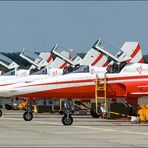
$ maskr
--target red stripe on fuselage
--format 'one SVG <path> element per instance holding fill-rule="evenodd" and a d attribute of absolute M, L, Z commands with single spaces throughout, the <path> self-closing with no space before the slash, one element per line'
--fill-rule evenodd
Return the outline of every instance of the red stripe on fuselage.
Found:
<path fill-rule="evenodd" d="M 142 78 L 143 79 L 148 78 L 148 76 L 138 75 L 140 76 L 130 76 L 116 77 L 112 77 L 106 79 L 108 80 L 123 80 L 136 79 Z M 103 77 L 102 79 L 104 79 Z"/>
<path fill-rule="evenodd" d="M 6 86 L 11 85 L 16 83 L 10 83 L 8 84 L 0 84 L 0 86 Z"/>
<path fill-rule="evenodd" d="M 68 95 L 68 98 L 82 98 L 80 99 L 84 98 L 84 100 L 89 100 L 89 98 L 95 97 L 95 85 L 88 85 L 88 86 L 72 87 L 66 88 L 62 88 L 51 90 L 40 91 L 32 93 L 24 94 L 18 96 L 21 97 L 34 97 L 36 96 L 38 98 L 52 98 L 50 99 L 54 98 L 54 96 L 57 98 L 61 98 L 62 95 L 62 98 L 67 98 Z M 90 92 L 88 93 L 85 92 Z"/>
<path fill-rule="evenodd" d="M 91 100 L 88 98 L 95 98 L 95 84 L 89 84 L 85 86 L 68 86 L 65 88 L 59 88 L 43 90 L 25 94 L 17 95 L 20 96 L 27 97 L 48 98 L 70 98 L 68 99 L 73 98 L 73 99 L 77 98 L 87 100 Z M 128 84 L 127 83 L 126 88 L 124 84 L 118 83 L 111 84 L 107 84 L 107 97 L 113 98 L 122 97 L 131 96 L 131 92 L 137 92 L 137 86 L 141 85 L 141 82 L 139 81 L 137 82 L 135 82 L 129 83 L 133 86 L 132 87 Z M 103 95 L 102 92 L 98 92 L 99 94 L 99 96 L 101 96 Z M 143 85 L 147 85 L 147 82 L 143 82 L 142 81 Z M 142 92 L 146 92 L 144 89 Z"/>
<path fill-rule="evenodd" d="M 36 84 L 32 85 L 22 86 L 16 87 L 18 88 L 23 87 L 36 86 L 49 85 L 61 84 L 65 84 L 76 83 L 91 82 L 95 80 L 93 79 L 88 79 L 90 80 L 86 79 L 88 80 L 74 80 L 68 81 L 54 82 L 48 83 Z"/>
<path fill-rule="evenodd" d="M 63 84 L 77 83 L 81 83 L 85 82 L 83 83 L 90 82 L 95 82 L 95 78 L 93 79 L 92 77 L 92 79 L 78 80 L 63 81 L 59 82 L 53 82 L 38 84 L 29 85 L 25 86 L 20 86 L 16 88 L 26 87 L 39 86 L 48 85 Z M 148 76 L 125 76 L 127 77 L 123 76 L 125 77 L 117 77 L 107 78 L 107 81 L 116 80 L 124 80 L 137 79 L 141 78 L 142 79 L 148 78 Z M 100 80 L 104 80 L 104 78 L 100 78 Z"/>

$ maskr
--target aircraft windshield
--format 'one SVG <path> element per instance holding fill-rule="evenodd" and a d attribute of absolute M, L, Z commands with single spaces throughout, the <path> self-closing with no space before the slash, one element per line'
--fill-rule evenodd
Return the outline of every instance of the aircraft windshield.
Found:
<path fill-rule="evenodd" d="M 54 51 L 55 51 L 64 57 L 67 58 L 72 61 L 77 57 L 77 55 L 74 51 L 73 49 L 65 49 L 65 48 L 58 45 L 57 45 L 55 49 L 54 47 Z"/>
<path fill-rule="evenodd" d="M 72 72 L 73 73 L 87 73 L 91 70 L 89 70 L 89 66 L 83 65 L 81 66 L 77 69 Z"/>
<path fill-rule="evenodd" d="M 1 62 L 8 66 L 13 62 L 12 60 L 2 54 L 0 54 L 0 62 Z"/>
<path fill-rule="evenodd" d="M 43 60 L 36 54 L 35 53 L 25 49 L 25 50 L 22 51 L 21 56 L 22 54 L 25 58 L 26 57 L 34 62 L 38 64 L 39 63 Z"/>

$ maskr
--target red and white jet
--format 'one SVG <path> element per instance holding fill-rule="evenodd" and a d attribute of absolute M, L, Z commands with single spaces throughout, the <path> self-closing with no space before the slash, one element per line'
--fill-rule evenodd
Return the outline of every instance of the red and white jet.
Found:
<path fill-rule="evenodd" d="M 0 97 L 10 97 L 15 96 L 33 98 L 33 97 L 42 98 L 66 98 L 71 99 L 80 98 L 83 100 L 90 100 L 95 97 L 95 85 L 96 75 L 101 80 L 107 79 L 107 97 L 110 98 L 114 98 L 123 97 L 128 99 L 130 97 L 134 98 L 135 97 L 143 96 L 148 95 L 147 92 L 148 72 L 148 68 L 147 64 L 133 63 L 124 63 L 131 60 L 131 57 L 124 57 L 120 58 L 122 54 L 118 55 L 120 57 L 119 58 L 110 54 L 106 52 L 99 46 L 99 42 L 92 48 L 100 50 L 100 52 L 104 54 L 110 57 L 110 59 L 114 61 L 119 63 L 118 67 L 118 71 L 117 69 L 110 73 L 107 72 L 105 67 L 82 66 L 78 69 L 69 74 L 59 76 L 50 78 L 45 78 L 40 80 L 36 80 L 32 82 L 26 82 L 14 84 L 7 86 L 3 86 L 0 91 Z M 25 118 L 27 118 L 28 114 L 31 114 L 27 111 L 24 115 Z M 139 83 L 139 79 L 144 81 L 144 84 L 140 81 Z M 137 78 L 138 80 L 137 82 L 136 80 Z M 129 87 L 134 86 L 131 88 Z"/>
<path fill-rule="evenodd" d="M 22 83 L 14 84 L 9 86 L 5 86 L 0 89 L 0 96 L 3 97 L 10 97 L 15 96 L 33 98 L 33 97 L 42 98 L 61 98 L 74 99 L 78 98 L 82 100 L 90 100 L 94 98 L 95 98 L 95 94 L 96 76 L 97 74 L 97 78 L 102 81 L 99 82 L 102 82 L 105 78 L 106 80 L 107 90 L 106 94 L 108 99 L 109 98 L 124 98 L 128 100 L 130 102 L 135 102 L 135 99 L 136 101 L 138 97 L 144 96 L 148 96 L 148 65 L 146 64 L 136 63 L 130 64 L 132 63 L 129 63 L 123 67 L 119 67 L 119 71 L 112 70 L 115 72 L 109 73 L 103 68 L 100 68 L 99 72 L 96 73 L 95 71 L 99 71 L 94 68 L 90 66 L 80 66 L 80 68 L 72 72 L 72 73 L 59 76 L 35 81 L 30 83 Z M 68 116 L 64 116 L 64 122 Z M 24 114 L 27 116 L 28 112 Z"/>

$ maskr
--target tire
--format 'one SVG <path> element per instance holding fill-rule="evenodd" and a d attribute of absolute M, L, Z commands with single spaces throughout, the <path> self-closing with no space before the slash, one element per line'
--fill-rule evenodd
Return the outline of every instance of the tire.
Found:
<path fill-rule="evenodd" d="M 30 112 L 26 111 L 23 115 L 24 120 L 27 121 L 31 121 L 33 119 L 33 115 L 32 112 Z"/>
<path fill-rule="evenodd" d="M 90 113 L 93 118 L 99 118 L 101 116 L 97 114 L 95 110 L 91 109 L 90 112 Z"/>
<path fill-rule="evenodd" d="M 67 116 L 68 115 L 64 115 L 62 119 L 63 126 L 64 125 L 71 125 L 73 122 L 73 118 L 69 115 L 68 119 Z"/>
<path fill-rule="evenodd" d="M 0 109 L 0 118 L 2 115 L 2 111 Z"/>
<path fill-rule="evenodd" d="M 5 108 L 8 110 L 12 110 L 13 108 L 12 104 L 5 104 Z"/>

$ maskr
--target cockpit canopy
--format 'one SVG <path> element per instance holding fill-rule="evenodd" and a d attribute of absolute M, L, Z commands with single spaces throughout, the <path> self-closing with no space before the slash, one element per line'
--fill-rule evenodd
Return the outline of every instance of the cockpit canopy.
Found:
<path fill-rule="evenodd" d="M 25 49 L 24 51 L 24 48 L 20 55 L 22 58 L 22 56 L 27 58 L 28 59 L 29 59 L 37 64 L 39 64 L 42 60 L 42 58 L 41 58 L 36 54 L 35 53 Z"/>
<path fill-rule="evenodd" d="M 78 63 L 78 65 L 72 66 L 71 65 L 64 68 L 63 73 L 63 74 L 74 73 L 87 73 L 88 72 L 89 74 L 90 71 L 89 66 L 85 65 L 81 65 L 81 67 Z"/>
<path fill-rule="evenodd" d="M 0 61 L 7 65 L 8 67 L 13 61 L 12 60 L 1 54 L 0 55 Z"/>
<path fill-rule="evenodd" d="M 20 66 L 12 60 L 6 56 L 2 54 L 0 54 L 0 64 L 9 69 L 17 68 Z"/>
<path fill-rule="evenodd" d="M 30 74 L 33 75 L 40 75 L 45 74 L 46 76 L 47 72 L 47 67 L 43 67 L 39 69 L 38 68 L 32 69 L 31 70 Z"/>
<path fill-rule="evenodd" d="M 67 60 L 67 58 L 72 61 L 77 57 L 77 55 L 74 51 L 73 49 L 67 49 L 58 45 L 57 46 L 56 44 L 52 50 L 53 53 L 59 55 L 63 56 L 65 60 L 66 58 Z"/>
<path fill-rule="evenodd" d="M 85 65 L 81 65 L 78 69 L 75 70 L 71 73 L 89 73 L 90 71 L 89 66 Z"/>

